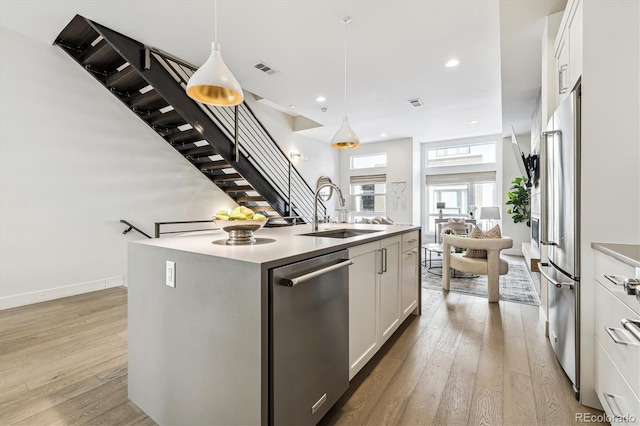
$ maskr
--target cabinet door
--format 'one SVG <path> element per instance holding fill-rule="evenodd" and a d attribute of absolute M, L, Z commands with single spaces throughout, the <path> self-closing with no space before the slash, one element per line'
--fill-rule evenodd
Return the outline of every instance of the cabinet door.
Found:
<path fill-rule="evenodd" d="M 400 257 L 401 237 L 390 237 L 382 241 L 381 245 L 382 255 L 382 267 L 380 277 L 380 317 L 381 343 L 385 342 L 398 327 L 400 323 Z"/>
<path fill-rule="evenodd" d="M 379 243 L 375 242 L 349 249 L 349 257 L 354 260 L 354 264 L 349 268 L 349 379 L 351 380 L 360 369 L 370 360 L 380 347 L 378 336 L 377 308 L 378 304 L 377 284 L 378 274 Z"/>
<path fill-rule="evenodd" d="M 583 19 L 582 14 L 583 6 L 581 0 L 577 5 L 573 17 L 570 21 L 569 26 L 569 74 L 568 78 L 569 82 L 568 88 L 572 89 L 575 85 L 580 77 L 582 72 L 582 21 Z"/>
<path fill-rule="evenodd" d="M 402 258 L 401 281 L 401 307 L 402 319 L 406 318 L 418 305 L 418 252 L 416 248 L 403 253 Z"/>

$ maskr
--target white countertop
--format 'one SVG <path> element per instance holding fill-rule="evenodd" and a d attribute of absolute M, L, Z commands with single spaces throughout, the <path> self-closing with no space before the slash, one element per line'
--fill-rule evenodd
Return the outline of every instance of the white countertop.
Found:
<path fill-rule="evenodd" d="M 186 233 L 182 236 L 136 241 L 131 243 L 158 247 L 211 256 L 244 262 L 255 263 L 268 266 L 296 261 L 303 258 L 320 255 L 373 241 L 414 230 L 419 230 L 420 226 L 406 225 L 341 224 L 321 224 L 318 230 L 341 229 L 373 229 L 381 231 L 373 233 L 342 239 L 299 235 L 311 232 L 310 224 L 273 228 L 264 228 L 254 233 L 255 239 L 274 239 L 271 243 L 253 245 L 233 246 L 214 244 L 214 241 L 226 240 L 227 234 L 221 230 L 213 231 L 197 235 Z"/>
<path fill-rule="evenodd" d="M 591 247 L 594 249 L 611 256 L 625 263 L 634 267 L 640 267 L 640 245 L 630 244 L 624 244 L 604 243 L 592 242 Z"/>

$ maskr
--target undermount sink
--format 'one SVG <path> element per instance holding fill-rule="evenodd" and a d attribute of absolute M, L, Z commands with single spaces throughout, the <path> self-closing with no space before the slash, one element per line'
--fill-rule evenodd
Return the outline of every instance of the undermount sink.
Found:
<path fill-rule="evenodd" d="M 307 236 L 321 237 L 334 238 L 339 238 L 344 239 L 377 232 L 381 232 L 381 230 L 361 229 L 336 229 L 321 231 L 317 231 L 298 235 Z"/>

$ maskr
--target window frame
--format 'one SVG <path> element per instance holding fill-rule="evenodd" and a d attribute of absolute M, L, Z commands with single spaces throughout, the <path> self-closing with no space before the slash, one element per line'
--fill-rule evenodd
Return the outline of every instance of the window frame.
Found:
<path fill-rule="evenodd" d="M 380 152 L 367 154 L 353 155 L 350 156 L 349 161 L 350 170 L 362 170 L 378 168 L 386 168 L 388 164 L 388 155 L 386 151 L 384 152 Z M 378 164 L 370 166 L 362 167 L 354 167 L 354 159 L 364 158 L 369 157 L 374 157 L 376 156 L 384 156 L 384 164 Z"/>

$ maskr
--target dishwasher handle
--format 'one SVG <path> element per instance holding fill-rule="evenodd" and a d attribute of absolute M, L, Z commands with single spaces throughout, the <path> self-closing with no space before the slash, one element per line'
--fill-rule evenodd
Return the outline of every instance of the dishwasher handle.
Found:
<path fill-rule="evenodd" d="M 339 263 L 317 270 L 297 277 L 291 278 L 285 278 L 280 281 L 281 285 L 292 287 L 297 285 L 303 282 L 321 275 L 340 269 L 344 267 L 353 265 L 355 263 L 353 259 L 346 259 Z"/>

